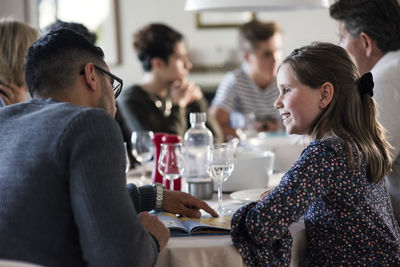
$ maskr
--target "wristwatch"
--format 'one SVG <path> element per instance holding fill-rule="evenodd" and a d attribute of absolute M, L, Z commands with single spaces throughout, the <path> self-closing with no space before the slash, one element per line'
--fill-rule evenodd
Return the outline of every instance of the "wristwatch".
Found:
<path fill-rule="evenodd" d="M 163 202 L 163 192 L 165 188 L 165 186 L 163 184 L 159 183 L 155 183 L 154 186 L 156 190 L 156 205 L 155 209 L 156 211 L 160 211 L 162 210 Z"/>

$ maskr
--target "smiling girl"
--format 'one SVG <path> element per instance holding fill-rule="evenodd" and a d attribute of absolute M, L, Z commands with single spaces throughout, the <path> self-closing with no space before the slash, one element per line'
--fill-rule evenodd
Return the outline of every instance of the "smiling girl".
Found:
<path fill-rule="evenodd" d="M 338 46 L 327 43 L 317 43 L 295 50 L 283 62 L 279 69 L 277 79 L 279 94 L 274 106 L 279 110 L 288 133 L 307 135 L 312 141 L 291 168 L 283 177 L 279 185 L 261 201 L 250 203 L 237 211 L 232 220 L 232 239 L 239 252 L 249 266 L 289 266 L 292 241 L 288 225 L 297 221 L 303 214 L 309 247 L 309 266 L 356 266 L 365 265 L 394 266 L 400 263 L 400 229 L 393 215 L 383 179 L 391 168 L 390 147 L 384 138 L 384 130 L 376 119 L 376 111 L 373 97 L 373 84 L 372 75 L 368 73 L 360 77 L 358 69 L 346 51 Z"/>

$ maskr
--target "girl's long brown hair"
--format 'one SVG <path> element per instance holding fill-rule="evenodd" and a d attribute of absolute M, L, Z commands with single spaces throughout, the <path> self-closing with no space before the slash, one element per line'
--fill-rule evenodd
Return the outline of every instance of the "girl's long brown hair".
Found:
<path fill-rule="evenodd" d="M 390 144 L 385 139 L 385 132 L 383 128 L 376 118 L 377 112 L 373 98 L 368 94 L 360 94 L 358 90 L 358 85 L 360 81 L 360 77 L 358 69 L 354 62 L 347 52 L 342 48 L 333 44 L 327 43 L 315 43 L 295 50 L 284 60 L 282 64 L 288 63 L 293 69 L 299 81 L 303 84 L 313 88 L 318 89 L 326 82 L 332 83 L 334 87 L 334 94 L 331 102 L 309 130 L 309 135 L 314 139 L 318 139 L 323 138 L 322 133 L 330 133 L 341 138 L 345 143 L 348 162 L 350 167 L 354 168 L 359 166 L 360 153 L 364 155 L 367 167 L 368 180 L 373 183 L 381 181 L 391 168 Z M 356 150 L 358 160 L 355 160 L 351 147 L 352 142 L 356 144 Z"/>

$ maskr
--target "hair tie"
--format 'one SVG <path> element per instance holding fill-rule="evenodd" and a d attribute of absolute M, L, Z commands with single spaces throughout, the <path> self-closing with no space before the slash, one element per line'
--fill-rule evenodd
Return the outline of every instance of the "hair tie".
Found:
<path fill-rule="evenodd" d="M 368 72 L 361 76 L 360 80 L 359 78 L 358 90 L 360 94 L 361 95 L 366 94 L 368 93 L 372 98 L 373 94 L 373 90 L 374 86 L 373 77 L 371 72 Z"/>

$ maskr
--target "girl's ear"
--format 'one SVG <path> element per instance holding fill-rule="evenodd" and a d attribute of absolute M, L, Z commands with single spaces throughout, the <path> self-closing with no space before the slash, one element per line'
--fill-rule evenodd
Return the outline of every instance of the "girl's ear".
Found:
<path fill-rule="evenodd" d="M 334 92 L 334 88 L 333 84 L 329 82 L 325 82 L 321 87 L 320 89 L 321 97 L 320 108 L 324 109 L 325 108 L 327 107 L 332 100 L 333 98 Z"/>

